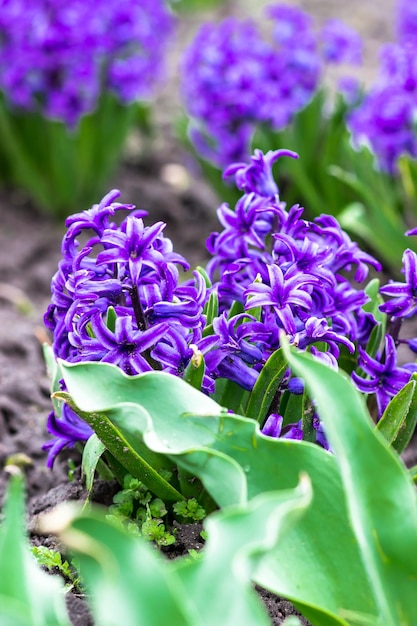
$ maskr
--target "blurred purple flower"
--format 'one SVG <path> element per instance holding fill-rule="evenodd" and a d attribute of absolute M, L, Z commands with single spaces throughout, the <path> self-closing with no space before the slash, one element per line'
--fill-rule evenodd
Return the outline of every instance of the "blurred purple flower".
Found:
<path fill-rule="evenodd" d="M 58 0 L 14 0 L 12 4 L 6 0 L 0 0 L 0 87 L 9 105 L 29 111 L 37 111 L 46 117 L 62 121 L 72 129 L 82 116 L 93 111 L 104 92 L 113 92 L 123 104 L 139 99 L 149 98 L 156 83 L 162 75 L 166 48 L 173 26 L 173 19 L 163 0 L 110 0 L 95 2 L 91 0 L 73 0 L 69 3 L 63 3 Z"/>
<path fill-rule="evenodd" d="M 311 45 L 307 45 L 307 35 L 300 37 L 300 32 L 290 45 L 284 42 L 264 40 L 254 21 L 228 18 L 218 24 L 204 24 L 184 53 L 181 68 L 181 94 L 187 112 L 190 117 L 189 136 L 201 156 L 221 167 L 247 159 L 250 152 L 250 144 L 255 127 L 258 123 L 266 123 L 277 129 L 285 127 L 295 114 L 307 104 L 317 88 L 322 65 L 319 56 L 314 51 L 314 37 L 311 32 Z M 275 21 L 275 17 L 271 17 L 276 27 L 283 26 L 284 22 Z M 285 27 L 291 29 L 291 18 Z"/>
<path fill-rule="evenodd" d="M 348 125 L 352 134 L 354 145 L 358 146 L 365 145 L 369 147 L 375 155 L 379 168 L 391 175 L 397 175 L 397 161 L 401 155 L 417 156 L 417 136 L 415 130 L 415 110 L 417 103 L 417 65 L 415 61 L 415 46 L 409 45 L 387 44 L 382 48 L 380 57 L 381 63 L 378 79 L 358 107 L 353 110 L 348 120 Z"/>
<path fill-rule="evenodd" d="M 319 36 L 321 44 L 321 52 L 326 62 L 331 63 L 348 63 L 353 65 L 360 64 L 362 60 L 362 40 L 356 31 L 338 19 L 328 19 L 324 25 Z"/>
<path fill-rule="evenodd" d="M 273 22 L 274 28 L 273 32 L 274 38 L 280 45 L 287 46 L 295 45 L 307 48 L 315 48 L 315 38 L 313 34 L 313 20 L 311 16 L 299 8 L 283 3 L 278 3 L 267 6 L 266 10 L 266 14 Z"/>
<path fill-rule="evenodd" d="M 400 43 L 408 42 L 417 43 L 417 4 L 416 0 L 398 0 L 396 8 L 397 14 L 396 24 L 397 36 Z"/>

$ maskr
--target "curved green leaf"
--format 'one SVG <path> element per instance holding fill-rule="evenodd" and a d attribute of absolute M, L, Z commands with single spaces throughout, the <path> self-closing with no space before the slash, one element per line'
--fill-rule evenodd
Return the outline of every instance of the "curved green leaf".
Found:
<path fill-rule="evenodd" d="M 389 447 L 382 435 L 375 429 L 362 398 L 347 378 L 316 361 L 310 355 L 283 347 L 292 369 L 304 379 L 310 394 L 315 400 L 341 473 L 351 522 L 376 603 L 379 623 L 384 626 L 404 626 L 417 623 L 417 513 L 415 486 L 398 456 Z M 347 562 L 346 567 L 348 572 L 351 564 Z M 356 606 L 357 613 L 362 611 Z"/>

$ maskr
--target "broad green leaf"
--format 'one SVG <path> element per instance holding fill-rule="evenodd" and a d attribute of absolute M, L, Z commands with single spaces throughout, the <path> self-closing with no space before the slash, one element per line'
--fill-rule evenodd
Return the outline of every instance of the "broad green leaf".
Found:
<path fill-rule="evenodd" d="M 0 528 L 0 626 L 71 626 L 67 615 L 61 579 L 49 576 L 38 567 L 34 558 L 30 552 L 29 543 L 24 531 L 24 505 L 23 482 L 21 476 L 13 476 L 9 484 L 3 511 L 4 519 Z"/>
<path fill-rule="evenodd" d="M 295 602 L 311 621 L 313 617 L 320 626 L 348 625 L 340 615 L 341 608 L 370 615 L 376 615 L 375 599 L 348 516 L 340 474 L 334 457 L 315 444 L 297 441 L 279 440 L 263 436 L 254 420 L 222 412 L 218 405 L 177 378 L 160 372 L 152 372 L 128 378 L 114 366 L 101 363 L 62 364 L 63 376 L 74 401 L 84 410 L 106 411 L 114 423 L 133 429 L 132 438 L 139 427 L 134 415 L 144 410 L 133 402 L 123 403 L 123 398 L 135 398 L 145 405 L 150 418 L 142 439 L 153 450 L 168 456 L 181 468 L 200 478 L 212 498 L 221 506 L 244 503 L 262 493 L 295 488 L 301 471 L 311 478 L 314 496 L 312 504 L 298 523 L 288 531 L 287 538 L 270 553 L 256 573 L 256 579 L 259 584 Z M 97 396 L 91 393 L 92 387 L 98 391 Z"/>
<path fill-rule="evenodd" d="M 61 365 L 65 382 L 69 385 L 68 389 L 76 404 L 83 412 L 101 412 L 114 407 L 120 403 L 131 403 L 141 407 L 142 417 L 137 426 L 138 433 L 151 414 L 152 419 L 165 428 L 167 445 L 177 445 L 179 434 L 176 429 L 175 416 L 181 416 L 185 413 L 208 414 L 216 414 L 222 411 L 220 405 L 206 395 L 198 391 L 179 378 L 167 373 L 154 371 L 134 376 L 128 376 L 118 367 L 108 363 L 87 362 L 72 364 L 58 360 Z M 191 430 L 187 441 L 181 434 L 181 446 L 187 447 L 188 443 L 195 442 Z"/>
<path fill-rule="evenodd" d="M 392 447 L 400 454 L 403 452 L 409 443 L 416 428 L 417 420 L 417 375 L 413 374 L 412 378 L 396 395 L 390 402 L 381 418 L 377 424 L 376 428 L 385 438 Z"/>
<path fill-rule="evenodd" d="M 293 370 L 304 379 L 310 395 L 315 401 L 341 473 L 351 522 L 378 611 L 374 614 L 381 626 L 404 626 L 417 623 L 417 512 L 415 487 L 402 462 L 373 425 L 362 398 L 350 381 L 333 370 L 316 361 L 309 355 L 284 347 L 285 353 Z M 360 613 L 364 612 L 358 606 L 350 609 Z M 351 563 L 346 563 L 347 572 Z"/>

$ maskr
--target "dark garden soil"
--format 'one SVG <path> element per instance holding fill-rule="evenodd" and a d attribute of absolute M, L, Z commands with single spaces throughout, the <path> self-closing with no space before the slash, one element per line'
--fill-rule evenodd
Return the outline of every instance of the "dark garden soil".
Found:
<path fill-rule="evenodd" d="M 49 301 L 51 279 L 60 257 L 60 243 L 65 227 L 40 213 L 19 192 L 1 191 L 0 196 L 0 502 L 7 483 L 7 463 L 17 455 L 25 465 L 30 532 L 34 543 L 55 547 L 54 538 L 36 536 L 36 517 L 64 500 L 85 500 L 86 492 L 78 471 L 71 483 L 68 477 L 68 457 L 80 465 L 76 452 L 67 453 L 58 458 L 53 471 L 47 470 L 42 445 L 47 438 L 45 423 L 51 407 L 49 385 L 42 356 L 41 343 L 47 338 L 43 326 L 42 317 Z M 153 143 L 145 148 L 140 159 L 131 157 L 138 152 L 133 137 L 128 158 L 108 186 L 122 189 L 121 199 L 149 211 L 148 224 L 161 219 L 167 223 L 165 234 L 173 240 L 175 250 L 183 254 L 193 266 L 206 261 L 205 241 L 210 232 L 217 229 L 215 209 L 219 202 L 194 171 L 182 167 L 188 163 L 177 144 L 168 124 L 172 112 L 176 107 L 176 98 L 171 99 L 169 88 L 159 97 L 157 115 L 158 133 Z M 178 527 L 174 555 L 201 548 L 200 527 L 193 524 Z M 352 3 L 359 8 L 362 18 L 366 13 L 364 7 L 368 6 L 373 18 L 368 25 L 370 40 L 386 40 L 389 16 L 383 20 L 380 13 L 373 15 L 374 3 L 361 1 Z M 84 599 L 70 592 L 67 599 L 73 626 L 89 626 L 93 624 Z M 292 605 L 266 592 L 260 592 L 275 624 L 281 624 L 285 617 L 295 613 Z M 118 486 L 98 480 L 94 488 L 92 500 L 105 505 L 109 505 Z M 321 9 L 318 17 L 338 15 L 339 2 L 315 2 Z M 180 36 L 180 41 L 188 41 L 196 22 L 185 19 Z M 413 446 L 408 454 L 407 463 L 417 463 L 417 446 Z M 252 2 L 245 2 L 245 15 Z M 381 3 L 391 10 L 392 2 Z M 235 13 L 239 4 L 231 2 Z M 301 3 L 308 11 L 311 3 Z"/>

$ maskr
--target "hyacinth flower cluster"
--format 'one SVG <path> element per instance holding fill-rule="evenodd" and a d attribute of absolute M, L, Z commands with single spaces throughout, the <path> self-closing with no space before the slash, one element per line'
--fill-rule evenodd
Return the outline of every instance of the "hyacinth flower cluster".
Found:
<path fill-rule="evenodd" d="M 219 23 L 207 23 L 202 26 L 183 56 L 181 72 L 183 78 L 181 89 L 185 108 L 191 119 L 189 135 L 198 153 L 221 169 L 232 162 L 247 159 L 251 151 L 251 140 L 257 126 L 264 124 L 277 131 L 287 126 L 298 112 L 307 105 L 320 86 L 325 65 L 342 63 L 357 64 L 361 62 L 362 43 L 356 32 L 337 19 L 328 20 L 320 31 L 316 32 L 311 16 L 297 7 L 284 4 L 267 6 L 266 12 L 271 34 L 269 40 L 254 21 L 228 18 Z"/>
<path fill-rule="evenodd" d="M 180 270 L 189 270 L 186 260 L 174 252 L 171 241 L 163 234 L 164 223 L 144 226 L 144 212 L 117 202 L 119 192 L 114 190 L 89 210 L 69 217 L 62 245 L 62 259 L 52 282 L 52 299 L 45 316 L 45 324 L 52 334 L 54 356 L 70 362 L 99 361 L 116 364 L 129 376 L 157 369 L 183 378 L 196 357 L 205 364 L 200 390 L 216 399 L 221 405 L 245 415 L 248 400 L 268 360 L 279 350 L 282 332 L 295 345 L 334 368 L 340 367 L 340 360 L 354 354 L 357 346 L 365 350 L 376 321 L 372 313 L 363 308 L 370 298 L 360 286 L 367 279 L 369 268 L 380 269 L 379 263 L 350 239 L 332 216 L 323 215 L 310 222 L 303 218 L 303 208 L 297 204 L 287 209 L 272 175 L 272 165 L 281 158 L 297 158 L 296 154 L 285 149 L 264 153 L 257 149 L 250 163 L 236 163 L 227 168 L 225 175 L 234 178 L 243 195 L 234 209 L 225 204 L 219 206 L 218 215 L 222 230 L 211 234 L 206 244 L 211 257 L 206 268 L 194 271 L 191 278 L 180 282 Z M 287 367 L 268 412 L 260 424 L 265 434 L 300 439 L 306 435 L 302 416 L 289 422 L 283 406 L 291 404 L 291 398 L 303 397 L 304 385 Z M 47 428 L 54 438 L 46 444 L 50 467 L 61 448 L 89 438 L 93 431 L 67 405 L 61 414 L 50 413 Z M 314 442 L 327 446 L 319 417 L 311 405 L 309 413 Z M 353 271 L 356 287 L 349 281 Z"/>
<path fill-rule="evenodd" d="M 173 27 L 172 16 L 162 0 L 108 1 L 74 0 L 68 4 L 53 0 L 32 0 L 29 4 L 23 0 L 11 2 L 2 0 L 0 5 L 0 87 L 8 108 L 42 113 L 45 117 L 61 121 L 73 129 L 82 116 L 93 111 L 97 106 L 101 93 L 111 90 L 125 105 L 135 100 L 149 98 L 157 80 L 161 77 L 168 39 Z"/>
<path fill-rule="evenodd" d="M 103 1 L 77 0 L 67 3 L 48 0 L 5 2 L 0 0 L 0 131 L 3 139 L 0 149 L 1 170 L 0 183 L 24 191 L 37 210 L 64 218 L 82 206 L 88 207 L 109 189 L 109 180 L 123 153 L 129 131 L 135 127 L 143 138 L 152 128 L 152 99 L 165 73 L 165 61 L 174 27 L 173 17 L 165 0 Z"/>
<path fill-rule="evenodd" d="M 413 158 L 417 157 L 417 134 L 415 120 L 417 101 L 417 70 L 415 60 L 417 45 L 417 3 L 413 0 L 408 2 L 399 2 L 397 8 L 397 42 L 384 45 L 381 49 L 379 74 L 358 108 L 354 110 L 349 119 L 349 127 L 356 145 L 364 144 L 369 146 L 375 155 L 380 169 L 393 176 L 398 175 L 398 160 L 403 154 Z"/>

